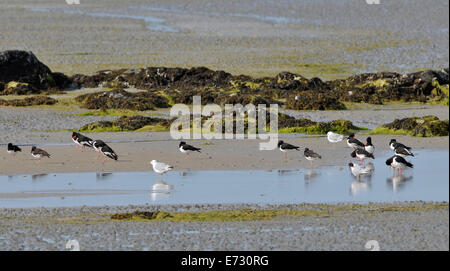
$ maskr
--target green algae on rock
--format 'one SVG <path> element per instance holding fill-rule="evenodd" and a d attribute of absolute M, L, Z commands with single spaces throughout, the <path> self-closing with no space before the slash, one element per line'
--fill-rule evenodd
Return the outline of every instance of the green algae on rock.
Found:
<path fill-rule="evenodd" d="M 449 120 L 440 120 L 435 116 L 426 116 L 421 118 L 419 117 L 397 119 L 392 122 L 373 129 L 370 133 L 375 134 L 398 134 L 414 136 L 423 137 L 445 136 L 449 136 Z"/>
<path fill-rule="evenodd" d="M 145 127 L 148 127 L 151 131 L 150 127 L 155 127 L 156 130 L 163 130 L 161 129 L 169 130 L 170 124 L 170 120 L 142 116 L 136 115 L 138 116 L 123 116 L 118 119 L 114 121 L 101 121 L 87 124 L 80 128 L 80 132 L 111 132 L 132 131 L 136 131 Z"/>

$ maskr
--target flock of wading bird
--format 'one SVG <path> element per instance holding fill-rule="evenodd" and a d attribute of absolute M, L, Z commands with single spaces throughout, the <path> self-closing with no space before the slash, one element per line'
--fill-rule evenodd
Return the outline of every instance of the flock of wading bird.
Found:
<path fill-rule="evenodd" d="M 375 148 L 372 142 L 371 137 L 367 137 L 365 144 L 355 138 L 355 134 L 351 133 L 347 138 L 347 145 L 353 149 L 351 156 L 360 160 L 359 164 L 348 163 L 350 170 L 353 175 L 358 178 L 363 175 L 371 174 L 373 170 L 373 166 L 364 166 L 365 159 L 375 159 L 374 154 Z M 394 152 L 393 156 L 386 160 L 386 164 L 394 169 L 394 174 L 401 175 L 403 170 L 407 168 L 413 168 L 413 164 L 405 160 L 406 157 L 414 155 L 409 147 L 396 141 L 395 139 L 391 139 L 389 146 Z M 81 151 L 85 151 L 86 147 L 95 149 L 99 156 L 103 154 L 106 163 L 107 159 L 118 160 L 118 156 L 111 147 L 101 140 L 94 140 L 77 132 L 73 132 L 72 139 L 76 147 L 81 149 Z M 154 171 L 159 174 L 163 174 L 174 168 L 166 163 L 164 163 L 153 160 L 149 163 L 153 166 Z M 284 158 L 287 159 L 287 152 L 292 151 L 299 151 L 300 147 L 285 142 L 281 140 L 278 143 L 279 150 L 284 153 Z M 40 162 L 43 157 L 50 158 L 50 154 L 45 150 L 32 146 L 30 154 Z M 187 144 L 183 141 L 178 144 L 180 152 L 185 153 L 187 158 L 190 152 L 200 152 L 201 149 Z M 304 148 L 304 157 L 309 161 L 311 168 L 313 160 L 321 159 L 322 156 L 307 148 Z M 344 139 L 344 135 L 331 132 L 327 132 L 327 138 L 329 142 L 334 143 L 340 142 Z M 20 147 L 9 143 L 7 147 L 7 152 L 15 156 L 17 152 L 22 152 Z"/>

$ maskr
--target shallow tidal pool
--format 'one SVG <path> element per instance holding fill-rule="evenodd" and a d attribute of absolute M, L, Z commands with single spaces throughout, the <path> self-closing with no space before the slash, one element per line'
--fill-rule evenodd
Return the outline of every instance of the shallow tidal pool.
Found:
<path fill-rule="evenodd" d="M 449 150 L 439 151 L 417 150 L 414 157 L 406 159 L 414 164 L 414 169 L 405 170 L 402 176 L 393 177 L 393 172 L 384 162 L 393 154 L 389 151 L 378 152 L 375 160 L 371 160 L 374 168 L 372 175 L 357 179 L 351 175 L 348 166 L 335 166 L 306 169 L 265 171 L 261 170 L 239 171 L 172 171 L 160 177 L 153 172 L 76 173 L 0 176 L 0 208 L 41 207 L 68 207 L 83 206 L 163 204 L 227 204 L 240 203 L 273 204 L 312 203 L 352 203 L 411 201 L 449 201 Z"/>

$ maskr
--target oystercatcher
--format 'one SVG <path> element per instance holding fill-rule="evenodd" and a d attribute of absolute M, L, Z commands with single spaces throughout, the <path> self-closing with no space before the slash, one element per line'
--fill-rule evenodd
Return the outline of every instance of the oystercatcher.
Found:
<path fill-rule="evenodd" d="M 118 155 L 107 145 L 104 146 L 100 148 L 100 152 L 105 156 L 104 162 L 106 162 L 108 157 L 109 158 L 112 159 L 116 161 L 118 160 Z"/>
<path fill-rule="evenodd" d="M 372 143 L 371 137 L 367 137 L 365 147 L 364 147 L 367 152 L 373 154 L 375 149 L 374 145 Z"/>
<path fill-rule="evenodd" d="M 352 133 L 348 136 L 347 141 L 347 145 L 353 149 L 354 150 L 358 148 L 364 148 L 365 146 L 362 142 L 355 138 L 355 134 L 353 133 Z"/>
<path fill-rule="evenodd" d="M 94 149 L 98 154 L 99 157 L 100 155 L 100 151 L 102 147 L 107 146 L 107 144 L 101 140 L 95 140 L 92 145 Z"/>
<path fill-rule="evenodd" d="M 318 154 L 311 150 L 307 148 L 305 148 L 304 153 L 305 158 L 310 161 L 310 165 L 312 168 L 312 162 L 315 160 L 323 158 Z"/>
<path fill-rule="evenodd" d="M 77 132 L 73 132 L 72 135 L 72 141 L 76 144 L 75 146 L 76 148 L 81 147 L 81 145 L 78 141 L 78 134 Z"/>
<path fill-rule="evenodd" d="M 153 166 L 153 170 L 158 174 L 161 175 L 173 169 L 173 167 L 167 164 L 160 162 L 155 161 L 157 160 L 153 160 L 149 163 Z"/>
<path fill-rule="evenodd" d="M 409 162 L 406 161 L 403 157 L 396 155 L 395 155 L 390 158 L 386 160 L 386 165 L 387 165 L 394 169 L 394 175 L 396 169 L 399 175 L 403 174 L 402 173 L 402 170 L 408 168 L 413 168 L 413 164 Z"/>
<path fill-rule="evenodd" d="M 354 163 L 350 163 L 348 164 L 350 168 L 352 174 L 359 179 L 361 175 L 366 175 L 371 173 L 372 171 L 371 169 L 366 167 L 362 167 L 358 165 L 352 164 Z"/>
<path fill-rule="evenodd" d="M 375 159 L 373 154 L 372 154 L 368 152 L 364 149 L 356 148 L 358 149 L 354 150 L 351 154 L 351 157 L 356 158 L 357 158 L 361 161 L 360 164 L 361 166 L 365 159 L 370 158 Z"/>
<path fill-rule="evenodd" d="M 13 143 L 9 143 L 8 142 L 7 151 L 9 154 L 13 154 L 14 158 L 15 157 L 17 152 L 21 152 L 22 150 L 18 146 L 11 144 Z"/>
<path fill-rule="evenodd" d="M 408 156 L 414 156 L 414 154 L 409 150 L 403 147 L 399 146 L 397 146 L 394 150 L 394 154 L 400 156 L 404 158 Z"/>
<path fill-rule="evenodd" d="M 187 159 L 190 152 L 194 152 L 195 151 L 200 153 L 201 148 L 197 148 L 187 144 L 185 143 L 187 142 L 181 141 L 179 145 L 179 148 L 180 152 L 185 153 L 186 153 L 185 159 Z"/>
<path fill-rule="evenodd" d="M 336 143 L 342 141 L 344 138 L 344 136 L 340 134 L 339 134 L 329 131 L 327 134 L 327 138 L 329 142 L 334 143 Z"/>
<path fill-rule="evenodd" d="M 94 141 L 92 139 L 81 134 L 76 132 L 73 132 L 72 137 L 73 141 L 74 139 L 78 145 L 82 147 L 82 151 L 84 151 L 86 146 L 91 148 L 93 147 L 93 143 Z"/>
<path fill-rule="evenodd" d="M 42 157 L 46 157 L 50 158 L 50 154 L 49 154 L 44 150 L 37 148 L 34 146 L 32 146 L 31 153 L 33 157 L 38 159 L 38 162 L 39 164 Z"/>
<path fill-rule="evenodd" d="M 292 145 L 287 143 L 283 143 L 285 142 L 281 140 L 278 143 L 278 147 L 280 150 L 280 151 L 284 152 L 284 157 L 286 160 L 287 156 L 287 151 L 294 150 L 295 150 L 299 151 L 299 147 L 297 146 Z"/>
<path fill-rule="evenodd" d="M 396 141 L 396 139 L 391 139 L 389 145 L 391 149 L 391 150 L 395 150 L 398 147 L 402 147 L 408 150 L 411 150 L 411 147 L 408 147 L 403 144 Z"/>

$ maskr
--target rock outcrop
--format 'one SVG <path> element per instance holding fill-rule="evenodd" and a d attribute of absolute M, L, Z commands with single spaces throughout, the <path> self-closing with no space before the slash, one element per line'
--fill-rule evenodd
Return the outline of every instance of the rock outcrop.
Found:
<path fill-rule="evenodd" d="M 52 89 L 63 89 L 67 87 L 71 84 L 71 80 L 63 74 L 59 73 L 53 73 L 46 65 L 39 61 L 35 55 L 31 52 L 15 50 L 6 51 L 0 52 L 0 95 L 14 94 L 18 95 L 31 94 L 38 94 L 45 90 Z"/>

